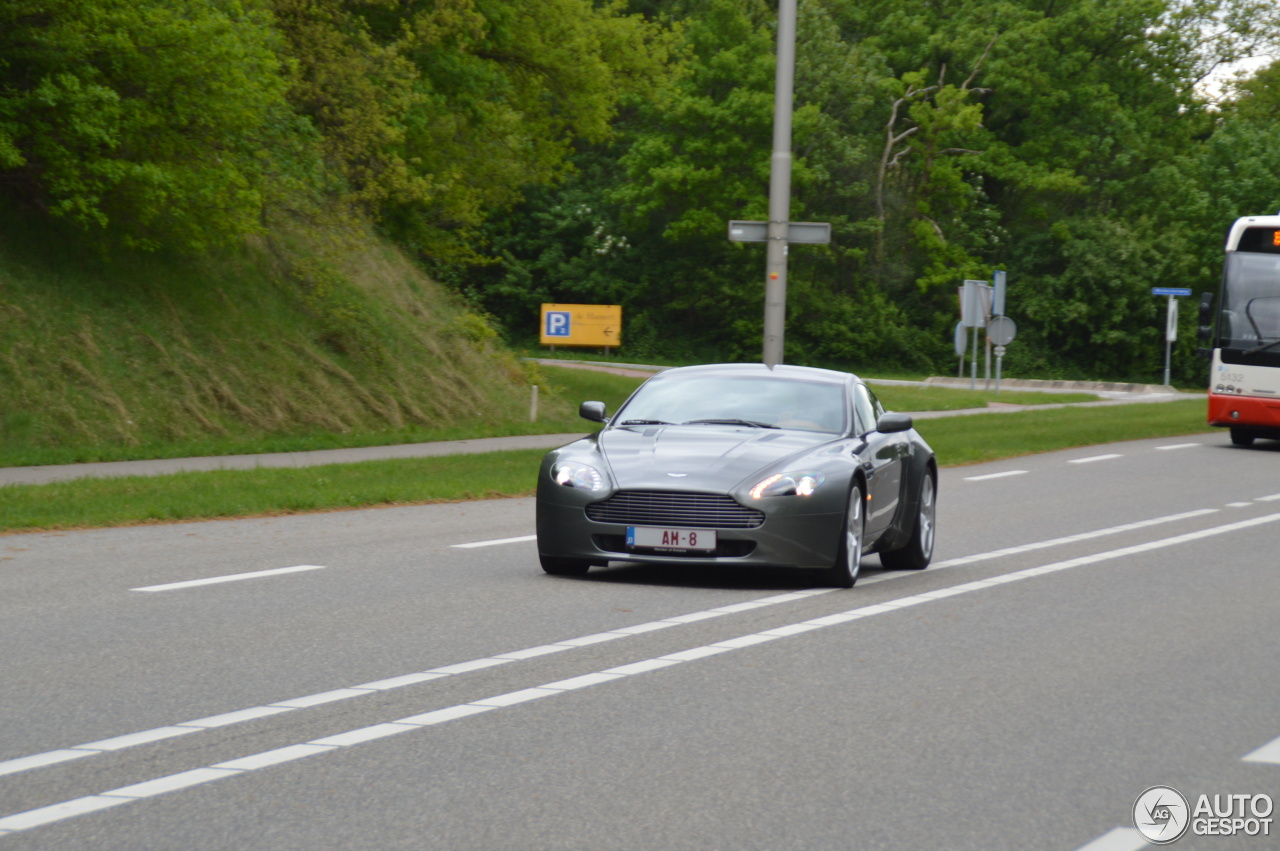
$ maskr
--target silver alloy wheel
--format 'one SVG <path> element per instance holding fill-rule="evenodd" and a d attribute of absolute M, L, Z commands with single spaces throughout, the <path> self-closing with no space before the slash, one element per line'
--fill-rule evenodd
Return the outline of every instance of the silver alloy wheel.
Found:
<path fill-rule="evenodd" d="M 919 515 L 917 520 L 920 550 L 926 562 L 931 559 L 933 550 L 936 519 L 935 494 L 935 486 L 933 476 L 926 471 L 921 486 Z"/>
<path fill-rule="evenodd" d="M 862 510 L 864 499 L 861 488 L 856 485 L 851 491 L 845 527 L 845 566 L 852 584 L 859 576 L 862 555 L 864 526 L 862 520 Z"/>

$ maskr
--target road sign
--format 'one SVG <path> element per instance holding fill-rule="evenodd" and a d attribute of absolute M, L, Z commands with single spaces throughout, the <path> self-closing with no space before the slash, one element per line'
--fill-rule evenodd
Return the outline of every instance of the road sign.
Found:
<path fill-rule="evenodd" d="M 1011 343 L 1015 337 L 1017 332 L 1016 323 L 1010 318 L 1003 316 L 996 316 L 991 319 L 986 326 L 988 339 L 996 346 L 1003 347 Z"/>
<path fill-rule="evenodd" d="M 988 282 L 976 280 L 965 280 L 959 291 L 961 306 L 961 322 L 966 327 L 983 327 L 991 313 L 992 289 Z"/>
<path fill-rule="evenodd" d="M 621 345 L 621 307 L 617 305 L 552 304 L 541 305 L 540 341 L 541 345 L 552 345 L 598 347 L 616 347 Z"/>
<path fill-rule="evenodd" d="M 1192 295 L 1192 290 L 1188 288 L 1152 287 L 1152 294 L 1158 296 L 1168 296 L 1165 339 L 1165 358 L 1164 381 L 1166 386 L 1170 386 L 1171 376 L 1171 344 L 1177 340 L 1177 328 L 1178 314 L 1177 297 L 1186 297 Z"/>
<path fill-rule="evenodd" d="M 543 334 L 547 337 L 570 337 L 572 329 L 572 314 L 568 311 L 546 311 L 543 318 L 544 322 Z"/>
<path fill-rule="evenodd" d="M 830 224 L 823 222 L 788 222 L 786 242 L 798 244 L 830 244 Z M 740 221 L 734 220 L 729 222 L 729 241 L 746 242 L 766 242 L 768 238 L 768 223 L 757 221 Z"/>
<path fill-rule="evenodd" d="M 1007 277 L 1007 273 L 1003 270 L 995 270 L 993 274 L 994 295 L 992 309 L 993 315 L 1005 315 L 1005 310 Z"/>

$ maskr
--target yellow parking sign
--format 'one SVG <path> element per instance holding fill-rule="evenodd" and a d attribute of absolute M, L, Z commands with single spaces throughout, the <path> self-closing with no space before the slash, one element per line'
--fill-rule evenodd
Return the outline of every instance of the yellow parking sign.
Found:
<path fill-rule="evenodd" d="M 540 344 L 554 346 L 619 347 L 621 342 L 621 305 L 548 304 L 544 303 L 541 307 Z"/>

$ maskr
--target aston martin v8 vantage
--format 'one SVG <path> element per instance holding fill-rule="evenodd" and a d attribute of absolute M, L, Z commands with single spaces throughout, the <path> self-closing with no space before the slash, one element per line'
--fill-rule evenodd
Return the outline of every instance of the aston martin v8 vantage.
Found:
<path fill-rule="evenodd" d="M 601 402 L 582 402 L 580 416 L 603 424 L 601 431 L 547 453 L 538 474 L 536 508 L 537 547 L 543 569 L 550 574 L 580 575 L 612 561 L 663 564 L 694 562 L 817 570 L 829 584 L 850 588 L 858 578 L 864 554 L 876 552 L 885 568 L 923 570 L 930 562 L 934 546 L 937 475 L 936 457 L 905 414 L 885 412 L 868 385 L 852 374 L 790 365 L 726 364 L 673 368 L 650 377 L 611 417 Z"/>

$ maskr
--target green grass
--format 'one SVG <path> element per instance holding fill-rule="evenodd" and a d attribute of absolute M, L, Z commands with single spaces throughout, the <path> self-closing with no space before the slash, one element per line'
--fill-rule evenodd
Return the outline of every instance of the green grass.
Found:
<path fill-rule="evenodd" d="M 1034 391 L 1004 391 L 1000 392 L 944 388 L 889 385 L 873 385 L 874 392 L 888 410 L 907 412 L 946 411 L 988 407 L 990 403 L 1028 406 L 1096 401 L 1101 398 L 1094 394 L 1080 393 L 1050 393 Z"/>
<path fill-rule="evenodd" d="M 223 471 L 114 479 L 87 479 L 44 485 L 13 485 L 0 487 L 0 532 L 84 528 L 317 511 L 530 495 L 534 489 L 540 449 L 509 452 L 296 468 Z M 1143 438 L 1176 436 L 1206 431 L 1203 400 L 970 415 L 919 420 L 917 429 L 930 442 L 943 466 L 957 466 L 1067 448 Z M 590 427 L 580 421 L 576 431 L 586 432 Z"/>
<path fill-rule="evenodd" d="M 1075 408 L 971 415 L 922 420 L 916 422 L 917 430 L 930 443 L 943 466 L 958 466 L 1076 447 L 1147 438 L 1167 437 L 1216 431 L 1205 423 L 1206 408 L 1203 399 L 1170 402 L 1137 403 L 1117 406 Z"/>
<path fill-rule="evenodd" d="M 536 422 L 529 422 L 529 396 L 522 397 L 506 415 L 480 419 L 468 424 L 437 427 L 406 425 L 396 429 L 303 432 L 299 433 L 216 437 L 182 440 L 152 440 L 145 442 L 93 442 L 44 448 L 24 442 L 0 441 L 0 467 L 252 454 L 390 445 L 533 434 L 567 433 L 584 430 L 584 422 L 576 415 L 579 402 L 590 399 L 605 401 L 615 411 L 642 379 L 570 368 L 540 367 L 530 371 L 529 381 L 539 384 L 539 416 Z"/>
<path fill-rule="evenodd" d="M 0 487 L 0 530 L 74 529 L 245 516 L 277 515 L 378 506 L 469 500 L 532 494 L 541 450 L 521 450 L 475 455 L 377 461 L 302 468 L 264 468 L 183 473 L 153 477 L 135 476 L 110 479 L 84 479 L 45 485 Z"/>
<path fill-rule="evenodd" d="M 282 231 L 200 260 L 117 250 L 108 255 L 74 249 L 74 236 L 8 208 L 0 208 L 0 466 L 288 450 L 509 433 L 528 429 L 529 385 L 537 372 L 497 343 L 496 333 L 477 315 L 374 235 L 349 228 Z M 541 404 L 546 429 L 573 418 L 576 407 L 551 394 Z"/>

